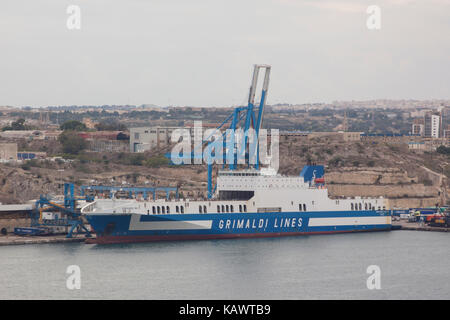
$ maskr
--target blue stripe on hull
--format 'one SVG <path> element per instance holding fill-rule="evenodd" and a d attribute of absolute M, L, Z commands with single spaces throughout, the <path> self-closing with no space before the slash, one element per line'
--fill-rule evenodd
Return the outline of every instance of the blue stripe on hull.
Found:
<path fill-rule="evenodd" d="M 253 237 L 275 236 L 301 234 L 356 232 L 366 231 L 391 230 L 391 225 L 388 221 L 389 211 L 346 211 L 344 212 L 297 212 L 210 214 L 145 215 L 129 214 L 91 215 L 86 216 L 89 222 L 97 234 L 97 242 L 125 242 L 171 240 L 206 239 L 220 238 Z M 362 218 L 368 221 L 377 217 L 385 217 L 386 223 L 368 224 L 353 224 L 317 225 L 318 217 L 331 222 L 348 218 Z M 112 240 L 110 241 L 100 241 L 101 238 Z M 310 223 L 310 219 L 315 219 L 315 223 Z"/>

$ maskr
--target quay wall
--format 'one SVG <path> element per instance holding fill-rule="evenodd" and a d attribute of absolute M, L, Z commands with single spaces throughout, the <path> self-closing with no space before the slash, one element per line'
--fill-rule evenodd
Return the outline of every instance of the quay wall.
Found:
<path fill-rule="evenodd" d="M 14 219 L 8 218 L 0 218 L 0 230 L 1 230 L 6 227 L 7 232 L 10 233 L 14 232 L 14 228 L 17 227 L 29 227 L 31 223 L 31 219 L 29 218 L 12 218 Z"/>

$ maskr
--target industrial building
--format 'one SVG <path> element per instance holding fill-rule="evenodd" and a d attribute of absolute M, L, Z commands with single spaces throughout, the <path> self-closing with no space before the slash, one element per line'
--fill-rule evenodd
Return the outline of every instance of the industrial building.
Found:
<path fill-rule="evenodd" d="M 18 139 L 39 140 L 57 140 L 58 136 L 60 135 L 62 131 L 58 130 L 49 131 L 41 130 L 8 130 L 0 132 L 0 137 L 7 139 Z"/>
<path fill-rule="evenodd" d="M 87 150 L 88 150 L 92 152 L 127 152 L 128 150 L 128 141 L 126 140 L 109 140 L 103 139 L 105 140 L 97 139 L 87 139 L 88 143 Z"/>
<path fill-rule="evenodd" d="M 168 146 L 170 142 L 170 138 L 173 131 L 181 128 L 177 127 L 138 127 L 134 128 L 130 128 L 130 152 L 142 152 L 150 150 L 156 147 Z"/>
<path fill-rule="evenodd" d="M 17 156 L 18 150 L 17 143 L 0 143 L 0 161 L 17 161 Z"/>
<path fill-rule="evenodd" d="M 198 128 L 192 125 L 188 125 L 185 127 L 142 127 L 130 128 L 130 143 L 129 141 L 130 152 L 142 152 L 150 150 L 154 148 L 159 148 L 168 146 L 171 142 L 171 137 L 173 132 L 178 129 L 188 129 L 193 140 L 196 137 L 203 138 L 203 132 L 205 129 L 209 129 L 217 126 L 214 124 L 198 124 Z M 195 132 L 196 128 L 202 132 Z"/>
<path fill-rule="evenodd" d="M 414 121 L 412 125 L 412 134 L 415 135 L 423 136 L 424 135 L 424 131 L 425 123 L 424 118 L 417 118 L 419 119 L 414 119 Z"/>

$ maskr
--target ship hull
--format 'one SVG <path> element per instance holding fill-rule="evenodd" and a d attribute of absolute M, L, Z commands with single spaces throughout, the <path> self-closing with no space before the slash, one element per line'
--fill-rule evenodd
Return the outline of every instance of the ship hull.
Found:
<path fill-rule="evenodd" d="M 89 242 L 99 244 L 166 241 L 217 239 L 252 238 L 290 236 L 355 232 L 382 231 L 391 230 L 391 217 L 389 211 L 356 211 L 334 212 L 281 212 L 218 214 L 181 214 L 159 215 L 124 214 L 89 214 L 85 216 L 98 236 L 94 239 L 90 239 Z"/>

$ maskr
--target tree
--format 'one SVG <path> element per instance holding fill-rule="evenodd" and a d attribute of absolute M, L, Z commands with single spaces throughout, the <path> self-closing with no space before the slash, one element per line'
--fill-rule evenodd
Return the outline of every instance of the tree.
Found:
<path fill-rule="evenodd" d="M 86 148 L 87 144 L 85 140 L 81 137 L 77 135 L 74 131 L 69 131 L 67 130 L 60 134 L 60 135 L 58 139 L 59 141 L 62 145 L 63 151 L 64 153 L 73 154 L 77 154 Z"/>
<path fill-rule="evenodd" d="M 12 130 L 25 130 L 25 124 L 24 126 L 25 120 L 26 119 L 21 118 L 19 119 L 11 124 Z"/>
<path fill-rule="evenodd" d="M 25 119 L 21 118 L 16 121 L 12 122 L 10 126 L 5 126 L 7 127 L 2 128 L 2 131 L 11 130 L 27 130 L 28 128 L 28 127 L 24 125 L 25 121 Z"/>
<path fill-rule="evenodd" d="M 60 126 L 60 129 L 66 131 L 64 130 L 79 131 L 83 131 L 87 129 L 86 125 L 83 123 L 79 121 L 74 120 L 70 120 L 65 122 Z"/>
<path fill-rule="evenodd" d="M 443 145 L 439 146 L 436 150 L 437 152 L 442 154 L 449 155 L 450 153 L 450 147 L 447 147 Z"/>

